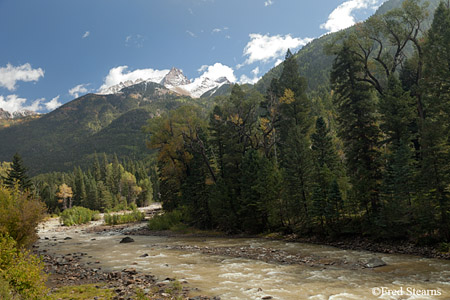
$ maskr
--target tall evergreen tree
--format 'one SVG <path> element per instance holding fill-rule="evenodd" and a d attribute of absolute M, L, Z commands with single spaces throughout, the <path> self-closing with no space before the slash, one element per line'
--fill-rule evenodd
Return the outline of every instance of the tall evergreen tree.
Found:
<path fill-rule="evenodd" d="M 380 131 L 377 124 L 376 103 L 371 85 L 362 80 L 358 76 L 364 69 L 364 65 L 353 51 L 348 41 L 344 41 L 341 49 L 337 51 L 331 75 L 332 84 L 335 91 L 335 102 L 338 114 L 339 134 L 343 142 L 349 176 L 353 185 L 353 193 L 363 209 L 365 209 L 369 217 L 377 217 L 380 207 L 380 198 L 379 200 L 381 174 L 380 153 L 378 146 L 380 138 Z"/>
<path fill-rule="evenodd" d="M 16 185 L 23 191 L 28 190 L 32 187 L 32 183 L 27 174 L 27 169 L 24 165 L 21 157 L 17 152 L 13 157 L 13 159 L 9 169 L 8 168 L 6 176 L 2 178 L 4 183 L 8 187 L 12 188 Z"/>
<path fill-rule="evenodd" d="M 384 156 L 385 166 L 383 172 L 383 180 L 381 190 L 381 194 L 384 208 L 382 217 L 378 224 L 385 229 L 380 234 L 403 236 L 408 228 L 413 194 L 414 190 L 415 167 L 413 141 L 415 139 L 416 105 L 415 100 L 410 96 L 410 92 L 405 92 L 402 87 L 399 80 L 394 76 L 390 76 L 385 94 L 381 97 L 379 103 L 380 121 L 380 127 L 384 134 L 385 139 L 384 141 L 386 149 Z"/>
<path fill-rule="evenodd" d="M 315 132 L 311 135 L 312 145 L 311 147 L 314 164 L 314 170 L 313 174 L 314 182 L 314 186 L 312 196 L 313 213 L 319 220 L 323 234 L 325 231 L 325 226 L 332 230 L 339 216 L 339 208 L 340 196 L 339 187 L 336 188 L 334 184 L 337 183 L 337 178 L 343 175 L 340 169 L 339 159 L 337 156 L 328 127 L 321 116 L 316 121 L 316 125 Z"/>
<path fill-rule="evenodd" d="M 424 87 L 425 118 L 422 129 L 421 140 L 422 157 L 421 166 L 421 173 L 423 192 L 422 198 L 431 199 L 439 214 L 439 225 L 441 236 L 450 241 L 450 221 L 449 217 L 450 197 L 448 188 L 450 184 L 450 86 L 449 78 L 450 74 L 450 10 L 442 1 L 437 10 L 425 44 Z"/>

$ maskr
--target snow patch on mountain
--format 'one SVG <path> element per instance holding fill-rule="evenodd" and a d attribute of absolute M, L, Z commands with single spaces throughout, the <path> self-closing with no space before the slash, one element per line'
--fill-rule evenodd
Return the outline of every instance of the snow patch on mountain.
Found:
<path fill-rule="evenodd" d="M 155 75 L 149 78 L 138 78 L 131 80 L 122 81 L 119 83 L 114 85 L 108 86 L 106 84 L 108 76 L 114 77 L 121 77 L 116 74 L 122 74 L 123 70 L 122 69 L 116 70 L 111 70 L 110 73 L 105 80 L 105 83 L 97 94 L 103 95 L 120 93 L 122 89 L 146 82 L 151 82 L 163 85 L 166 88 L 181 95 L 189 96 L 193 98 L 199 98 L 205 93 L 214 89 L 215 90 L 221 87 L 222 85 L 231 83 L 227 78 L 223 76 L 211 79 L 212 78 L 206 76 L 212 72 L 206 72 L 202 75 L 191 82 L 183 73 L 180 69 L 173 68 L 169 71 L 160 72 L 156 73 L 155 70 L 150 74 Z M 136 72 L 135 70 L 132 72 L 124 74 L 126 75 Z"/>
<path fill-rule="evenodd" d="M 104 80 L 104 84 L 102 85 L 97 93 L 101 95 L 112 94 L 118 93 L 121 89 L 146 81 L 160 83 L 164 78 L 171 70 L 140 69 L 128 72 L 128 66 L 119 66 L 111 69 L 107 75 Z"/>
<path fill-rule="evenodd" d="M 29 110 L 25 109 L 17 111 L 11 112 L 4 110 L 1 107 L 0 109 L 0 120 L 11 119 L 15 119 L 22 118 L 30 116 L 36 115 L 39 113 Z"/>
<path fill-rule="evenodd" d="M 207 77 L 200 77 L 193 81 L 192 83 L 178 87 L 184 90 L 193 98 L 199 98 L 205 93 L 213 89 L 217 89 L 223 85 L 226 84 L 230 84 L 231 82 L 225 77 L 221 77 L 215 80 L 213 80 Z"/>

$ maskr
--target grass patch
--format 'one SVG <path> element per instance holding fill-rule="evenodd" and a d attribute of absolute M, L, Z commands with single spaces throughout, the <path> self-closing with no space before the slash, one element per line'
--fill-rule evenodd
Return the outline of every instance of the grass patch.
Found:
<path fill-rule="evenodd" d="M 112 300 L 115 295 L 113 289 L 108 289 L 104 288 L 104 285 L 92 284 L 88 284 L 84 285 L 74 286 L 69 286 L 63 287 L 55 291 L 51 295 L 53 299 L 74 300 L 86 300 L 90 299 L 107 300 Z"/>
<path fill-rule="evenodd" d="M 84 224 L 94 220 L 98 220 L 99 218 L 99 212 L 97 211 L 93 211 L 89 209 L 82 207 L 81 207 L 76 206 L 69 209 L 64 210 L 61 214 L 60 217 L 60 221 L 63 225 L 67 226 L 71 226 L 75 225 Z"/>
<path fill-rule="evenodd" d="M 116 212 L 125 211 L 133 211 L 138 208 L 137 207 L 136 204 L 132 203 L 129 205 L 126 204 L 128 203 L 122 203 L 118 204 L 112 208 L 108 209 L 106 209 L 106 213 Z"/>
<path fill-rule="evenodd" d="M 136 293 L 134 300 L 151 300 L 155 299 L 180 300 L 186 299 L 186 298 L 179 294 L 182 293 L 182 285 L 178 280 L 174 280 L 164 289 L 164 293 L 169 294 L 164 296 L 163 297 L 160 293 L 160 289 L 158 287 L 154 287 L 147 293 L 149 294 L 145 294 L 143 290 L 139 289 L 135 289 L 135 295 Z"/>
<path fill-rule="evenodd" d="M 168 230 L 175 229 L 180 226 L 182 219 L 182 212 L 180 211 L 174 210 L 174 211 L 163 213 L 165 214 L 155 216 L 151 219 L 149 220 L 148 227 L 151 230 Z"/>
<path fill-rule="evenodd" d="M 119 214 L 105 214 L 104 217 L 105 224 L 110 225 L 115 225 L 128 223 L 141 221 L 145 218 L 145 214 L 137 209 L 134 209 L 131 213 Z"/>

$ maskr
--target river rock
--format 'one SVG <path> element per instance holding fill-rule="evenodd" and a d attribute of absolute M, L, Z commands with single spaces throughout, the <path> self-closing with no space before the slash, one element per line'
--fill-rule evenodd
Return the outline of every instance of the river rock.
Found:
<path fill-rule="evenodd" d="M 71 240 L 73 238 L 69 237 L 65 237 L 64 240 Z"/>
<path fill-rule="evenodd" d="M 129 237 L 127 237 L 123 238 L 120 242 L 121 243 L 129 243 L 134 242 L 134 239 L 133 239 Z"/>
<path fill-rule="evenodd" d="M 385 262 L 380 258 L 371 258 L 364 266 L 367 268 L 375 268 L 379 267 L 386 266 L 386 262 Z"/>
<path fill-rule="evenodd" d="M 129 268 L 125 269 L 121 272 L 127 273 L 131 275 L 133 275 L 137 274 L 137 273 L 136 269 L 132 268 Z"/>

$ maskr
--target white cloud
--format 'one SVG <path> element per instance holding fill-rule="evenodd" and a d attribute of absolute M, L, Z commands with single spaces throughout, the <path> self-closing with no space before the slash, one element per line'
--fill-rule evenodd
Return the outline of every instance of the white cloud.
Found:
<path fill-rule="evenodd" d="M 326 22 L 320 26 L 320 28 L 328 30 L 328 32 L 335 32 L 349 27 L 355 24 L 356 22 L 354 14 L 355 11 L 365 9 L 370 9 L 374 11 L 384 0 L 348 0 L 343 3 L 333 10 L 329 16 Z"/>
<path fill-rule="evenodd" d="M 234 70 L 230 67 L 222 64 L 220 63 L 216 63 L 213 65 L 205 65 L 201 66 L 198 70 L 199 73 L 203 72 L 203 73 L 200 77 L 195 79 L 194 81 L 199 80 L 203 80 L 204 78 L 208 78 L 212 80 L 216 80 L 222 77 L 226 77 L 230 82 L 236 82 L 236 78 L 234 74 Z"/>
<path fill-rule="evenodd" d="M 273 3 L 273 1 L 272 0 L 268 0 L 267 1 L 266 0 L 264 4 L 266 7 L 272 5 Z"/>
<path fill-rule="evenodd" d="M 50 111 L 54 110 L 63 104 L 60 102 L 59 101 L 59 97 L 60 97 L 59 95 L 50 100 L 49 102 L 45 103 L 45 107 Z"/>
<path fill-rule="evenodd" d="M 90 31 L 86 31 L 83 35 L 82 37 L 83 39 L 88 37 L 90 35 Z"/>
<path fill-rule="evenodd" d="M 17 81 L 23 81 L 27 82 L 34 81 L 38 81 L 40 77 L 44 77 L 44 72 L 41 68 L 33 69 L 29 63 L 24 64 L 16 67 L 8 63 L 5 67 L 0 68 L 0 87 L 4 87 L 11 91 L 15 90 Z"/>
<path fill-rule="evenodd" d="M 259 67 L 257 67 L 251 71 L 253 78 L 251 78 L 246 75 L 245 74 L 241 75 L 240 79 L 240 83 L 242 84 L 251 83 L 249 84 L 254 84 L 257 82 L 258 82 L 261 77 L 258 77 L 258 75 L 260 72 L 260 71 Z"/>
<path fill-rule="evenodd" d="M 278 66 L 279 64 L 283 62 L 283 60 L 281 59 L 277 59 L 275 63 L 274 62 L 274 67 Z"/>
<path fill-rule="evenodd" d="M 135 34 L 137 35 L 130 35 L 126 36 L 125 41 L 125 46 L 127 47 L 131 47 L 133 46 L 137 48 L 142 48 L 146 39 L 147 38 L 140 34 Z"/>
<path fill-rule="evenodd" d="M 114 68 L 110 69 L 109 74 L 105 77 L 103 85 L 98 90 L 101 91 L 119 83 L 131 80 L 132 81 L 136 81 L 137 79 L 148 80 L 155 82 L 160 82 L 169 71 L 169 70 L 140 69 L 132 71 L 127 71 L 128 66 L 121 66 Z"/>
<path fill-rule="evenodd" d="M 89 84 L 79 84 L 68 91 L 70 95 L 76 98 L 78 98 L 80 94 L 86 94 L 89 90 L 88 91 L 87 86 L 89 86 Z"/>
<path fill-rule="evenodd" d="M 20 98 L 16 95 L 12 94 L 14 95 L 9 95 L 4 98 L 4 96 L 0 95 L 0 108 L 7 111 L 13 113 L 11 112 L 19 111 L 23 109 L 23 105 L 28 101 L 24 98 Z"/>
<path fill-rule="evenodd" d="M 12 94 L 5 97 L 0 94 L 0 108 L 1 108 L 11 113 L 19 111 L 28 110 L 36 112 L 41 111 L 45 108 L 48 110 L 54 110 L 62 104 L 58 101 L 60 96 L 59 95 L 54 98 L 48 102 L 45 103 L 46 99 L 42 98 L 34 100 L 30 105 L 26 105 L 28 99 L 19 97 L 18 95 Z"/>
<path fill-rule="evenodd" d="M 212 31 L 212 33 L 217 33 L 228 30 L 229 28 L 226 26 L 222 28 L 214 28 Z"/>
<path fill-rule="evenodd" d="M 278 35 L 273 36 L 257 34 L 249 34 L 250 40 L 243 50 L 243 55 L 248 57 L 244 64 L 251 64 L 258 61 L 261 61 L 265 63 L 278 58 L 284 56 L 288 49 L 294 49 L 305 45 L 313 39 L 309 38 L 294 38 L 289 34 L 284 36 Z M 242 64 L 237 66 L 242 68 Z"/>
<path fill-rule="evenodd" d="M 195 38 L 196 36 L 197 38 L 196 34 L 195 34 L 192 32 L 188 30 L 186 30 L 186 33 L 190 35 L 190 36 Z"/>
<path fill-rule="evenodd" d="M 32 102 L 32 104 L 28 106 L 26 106 L 22 109 L 33 111 L 36 112 L 42 110 L 42 105 L 41 105 L 45 100 L 45 98 L 41 98 Z"/>

